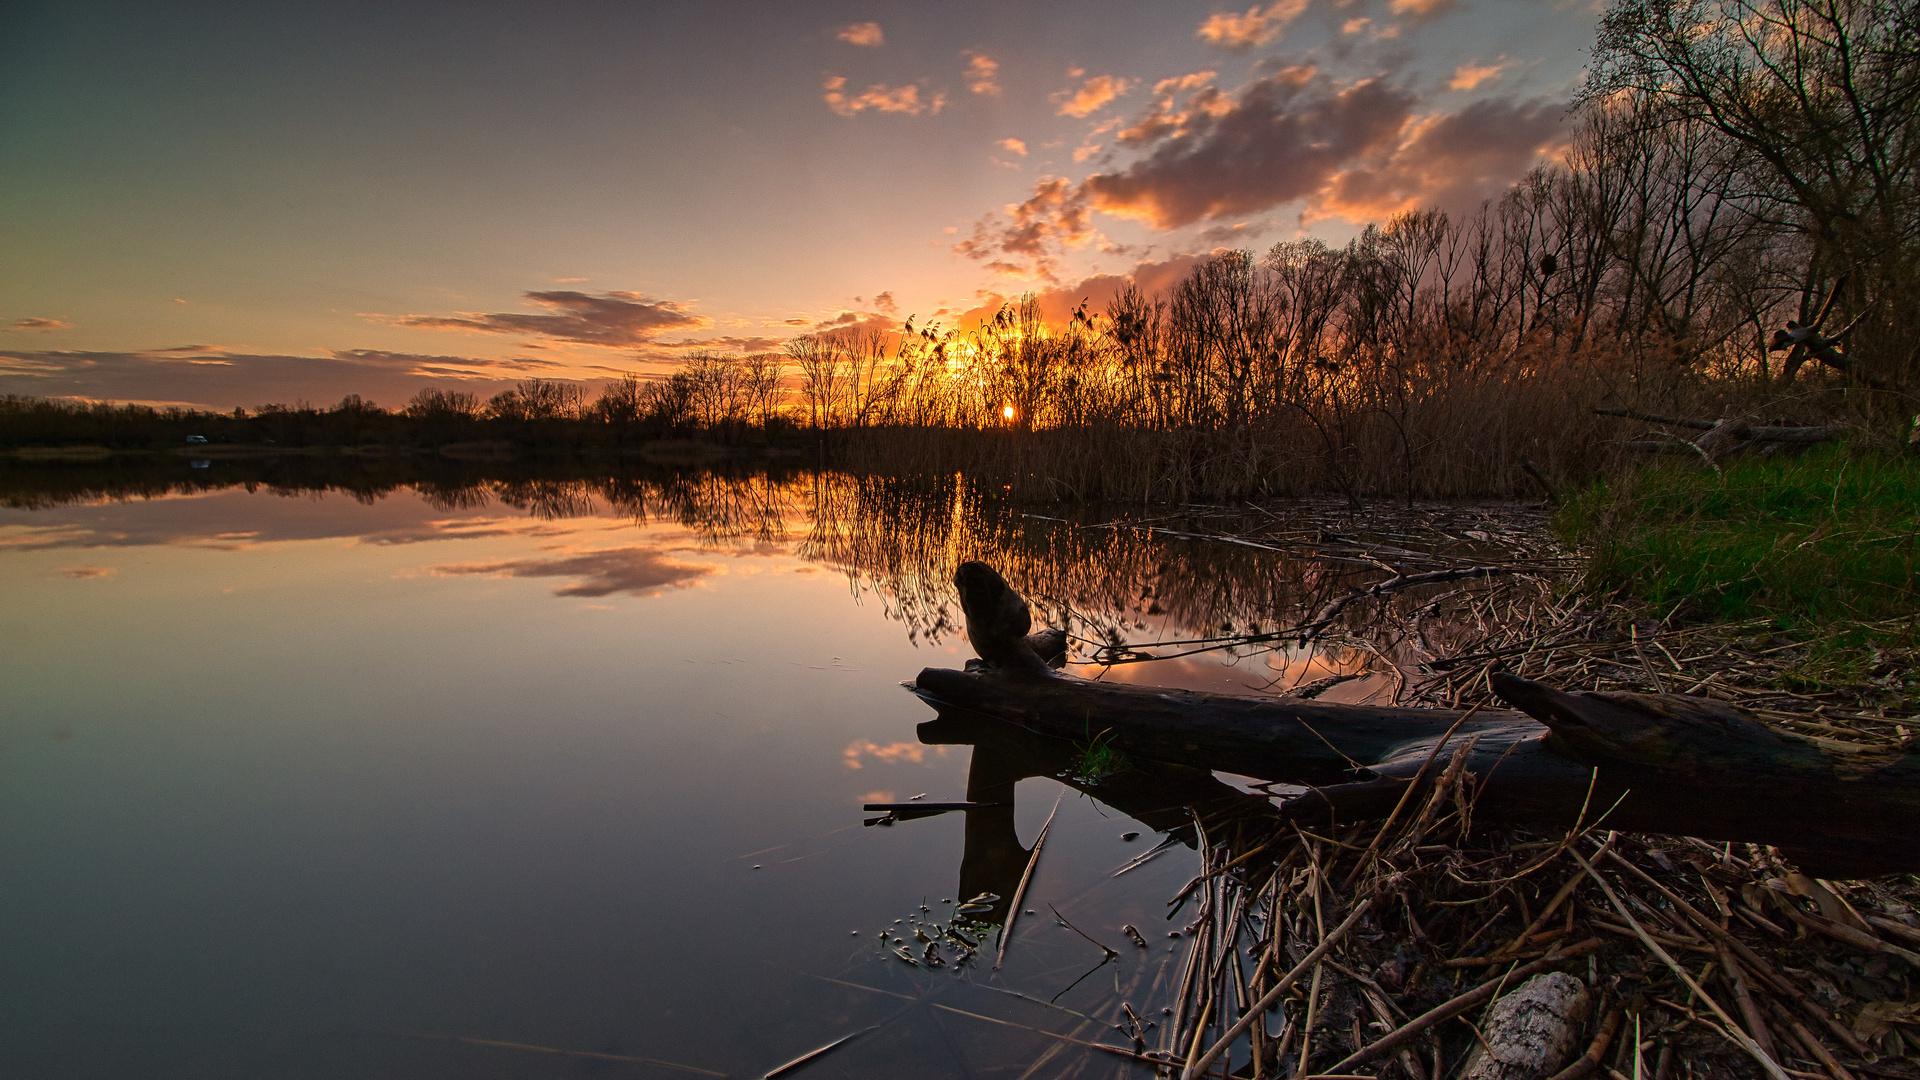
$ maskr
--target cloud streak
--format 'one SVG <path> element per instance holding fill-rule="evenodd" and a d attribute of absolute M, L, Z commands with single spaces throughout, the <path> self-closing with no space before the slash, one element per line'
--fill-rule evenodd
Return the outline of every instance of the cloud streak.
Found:
<path fill-rule="evenodd" d="M 1449 89 L 1460 91 L 1470 91 L 1485 83 L 1498 81 L 1505 69 L 1511 65 L 1510 60 L 1489 65 L 1464 64 L 1457 68 L 1448 84 Z"/>
<path fill-rule="evenodd" d="M 548 311 L 544 314 L 508 313 L 463 313 L 455 317 L 411 315 L 394 320 L 398 325 L 431 329 L 533 337 L 601 347 L 629 348 L 650 344 L 662 333 L 705 328 L 713 323 L 710 318 L 692 313 L 683 303 L 666 300 L 649 300 L 638 292 L 616 291 L 596 296 L 569 290 L 527 292 L 526 299 Z"/>
<path fill-rule="evenodd" d="M 193 346 L 128 352 L 61 350 L 0 350 L 0 393 L 89 400 L 173 404 L 221 410 L 303 400 L 331 403 L 351 392 L 390 406 L 400 405 L 427 382 L 457 383 L 461 389 L 486 395 L 508 387 L 518 378 L 551 374 L 559 366 L 550 361 L 526 358 L 492 360 L 450 355 L 398 353 L 375 350 L 339 350 L 319 357 L 241 353 Z"/>
<path fill-rule="evenodd" d="M 552 559 L 524 559 L 442 565 L 431 568 L 433 574 L 443 576 L 471 575 L 512 578 L 567 577 L 577 579 L 554 590 L 556 596 L 596 598 L 622 593 L 633 596 L 656 596 L 671 588 L 687 588 L 699 580 L 718 572 L 718 566 L 679 562 L 661 550 L 634 546 L 590 551 Z"/>

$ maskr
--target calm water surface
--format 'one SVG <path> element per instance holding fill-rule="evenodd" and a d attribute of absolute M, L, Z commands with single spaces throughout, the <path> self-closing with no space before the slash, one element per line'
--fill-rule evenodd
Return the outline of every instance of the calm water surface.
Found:
<path fill-rule="evenodd" d="M 959 559 L 985 556 L 1079 632 L 1141 641 L 1275 619 L 1311 573 L 1264 553 L 1035 517 L 967 488 L 917 495 L 843 477 L 686 474 L 662 480 L 401 487 L 351 494 L 202 485 L 138 499 L 46 499 L 0 513 L 0 1073 L 22 1077 L 505 1077 L 724 1074 L 753 1077 L 844 1034 L 874 1029 L 807 1066 L 802 1076 L 998 1076 L 1147 1075 L 1134 1065 L 979 1016 L 1108 1040 L 1121 1003 L 1157 1003 L 1179 971 L 1164 906 L 1198 864 L 1185 845 L 1115 878 L 1184 813 L 1134 798 L 1132 816 L 1048 777 L 1062 762 L 945 726 L 898 684 L 924 666 L 960 666 L 969 655 L 946 579 Z M 977 890 L 1007 894 L 1056 799 L 1058 812 L 1003 967 L 913 968 L 881 950 L 879 931 Z M 1217 689 L 1283 686 L 1341 669 L 1341 657 L 1268 652 L 1119 668 L 1112 676 Z M 1013 790 L 1014 809 L 863 827 L 863 802 L 965 799 L 973 766 L 976 791 Z M 1051 917 L 1047 904 L 1123 955 L 1070 988 L 1102 955 Z M 1152 947 L 1128 946 L 1121 925 L 1140 926 Z"/>

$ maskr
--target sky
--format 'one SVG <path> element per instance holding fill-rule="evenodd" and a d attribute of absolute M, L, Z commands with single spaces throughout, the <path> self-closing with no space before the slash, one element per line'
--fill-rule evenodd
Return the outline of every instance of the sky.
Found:
<path fill-rule="evenodd" d="M 1282 0 L 1245 7 L 1206 2 L 543 2 L 124 3 L 14 0 L 0 16 L 0 393 L 224 408 L 362 396 L 393 408 L 426 385 L 489 394 L 527 376 L 599 381 L 630 370 L 657 375 L 694 350 L 740 353 L 775 349 L 789 336 L 865 320 L 967 327 L 1005 298 L 1036 291 L 1062 310 L 1087 295 L 1099 303 L 1127 278 L 1162 289 L 1208 252 L 1314 237 L 1338 244 L 1400 210 L 1428 205 L 1465 213 L 1559 150 L 1599 13 L 1594 0 Z"/>

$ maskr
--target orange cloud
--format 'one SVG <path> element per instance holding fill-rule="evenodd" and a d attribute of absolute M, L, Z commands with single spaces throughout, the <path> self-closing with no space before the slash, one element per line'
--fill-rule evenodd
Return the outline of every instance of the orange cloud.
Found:
<path fill-rule="evenodd" d="M 879 23 L 868 21 L 848 25 L 841 28 L 836 32 L 837 39 L 857 46 L 870 47 L 877 47 L 884 44 L 884 35 Z"/>
<path fill-rule="evenodd" d="M 117 575 L 117 569 L 113 567 L 93 566 L 60 567 L 60 573 L 70 578 L 79 580 L 94 579 L 110 580 Z"/>
<path fill-rule="evenodd" d="M 963 76 L 969 91 L 975 94 L 990 96 L 998 96 L 1002 89 L 998 81 L 999 64 L 984 54 L 975 53 L 971 57 Z"/>
<path fill-rule="evenodd" d="M 1086 79 L 1077 90 L 1060 91 L 1048 99 L 1059 106 L 1057 110 L 1058 115 L 1084 118 L 1126 93 L 1130 85 L 1127 80 L 1109 75 L 1100 75 Z"/>
<path fill-rule="evenodd" d="M 996 145 L 1010 152 L 1023 157 L 1028 155 L 1028 146 L 1023 140 L 1009 137 L 999 141 Z"/>
<path fill-rule="evenodd" d="M 72 328 L 72 324 L 58 319 L 34 317 L 18 319 L 9 328 L 14 331 L 52 331 L 63 330 Z"/>
<path fill-rule="evenodd" d="M 1417 17 L 1423 17 L 1433 14 L 1451 6 L 1454 0 L 1392 0 L 1390 10 L 1394 15 L 1411 14 Z"/>
<path fill-rule="evenodd" d="M 1511 65 L 1511 61 L 1486 65 L 1464 64 L 1456 69 L 1448 85 L 1450 89 L 1458 91 L 1470 91 L 1487 82 L 1497 81 L 1505 69 Z"/>
<path fill-rule="evenodd" d="M 1002 218 L 989 217 L 976 224 L 971 237 L 953 246 L 958 253 L 983 262 L 990 269 L 1013 276 L 1053 277 L 1056 267 L 1055 250 L 1083 247 L 1095 237 L 1084 195 L 1065 178 L 1051 177 L 1040 180 L 1033 195 L 1023 202 L 1006 206 Z"/>
<path fill-rule="evenodd" d="M 1231 99 L 1210 84 L 1217 72 L 1202 71 L 1160 80 L 1153 88 L 1154 100 L 1140 118 L 1118 132 L 1117 139 L 1122 145 L 1143 145 L 1178 134 L 1184 129 L 1192 116 L 1217 116 L 1231 107 Z M 1188 95 L 1184 104 L 1177 103 L 1182 94 Z M 1289 68 L 1288 71 L 1304 70 L 1311 73 L 1312 69 Z"/>
<path fill-rule="evenodd" d="M 1286 26 L 1301 15 L 1312 0 L 1276 0 L 1263 9 L 1256 4 L 1244 13 L 1217 13 L 1210 16 L 1197 30 L 1197 36 L 1215 46 L 1234 51 L 1265 45 L 1279 37 Z"/>
<path fill-rule="evenodd" d="M 845 89 L 847 82 L 846 77 L 834 75 L 827 78 L 823 85 L 823 99 L 834 112 L 843 116 L 852 116 L 869 109 L 879 112 L 917 116 L 923 113 L 938 114 L 944 107 L 946 101 L 944 92 L 935 92 L 930 99 L 922 99 L 919 85 L 911 84 L 890 88 L 882 84 L 874 84 L 858 95 L 849 95 Z"/>

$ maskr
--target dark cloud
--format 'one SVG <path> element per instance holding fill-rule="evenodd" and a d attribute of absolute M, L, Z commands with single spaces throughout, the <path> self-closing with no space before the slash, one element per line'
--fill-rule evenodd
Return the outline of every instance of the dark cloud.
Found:
<path fill-rule="evenodd" d="M 397 353 L 374 350 L 343 350 L 319 357 L 230 353 L 198 345 L 132 352 L 0 350 L 0 393 L 107 401 L 179 404 L 220 410 L 305 400 L 327 405 L 352 392 L 391 408 L 402 404 L 429 381 L 458 383 L 458 388 L 485 396 L 505 388 L 520 378 L 544 374 L 557 365 L 538 359 L 487 360 L 456 356 Z"/>
<path fill-rule="evenodd" d="M 1453 213 L 1468 212 L 1486 198 L 1496 196 L 1542 159 L 1554 155 L 1565 136 L 1565 104 L 1546 99 L 1518 100 L 1492 98 L 1480 100 L 1455 113 L 1437 115 L 1414 122 L 1403 141 L 1389 152 L 1355 164 L 1334 177 L 1312 211 L 1319 216 L 1337 215 L 1357 222 L 1379 220 L 1406 209 L 1433 205 Z"/>
<path fill-rule="evenodd" d="M 833 337 L 870 331 L 894 332 L 899 329 L 901 320 L 894 314 L 864 311 L 842 311 L 836 316 L 816 322 L 809 332 L 815 334 L 823 334 Z"/>
<path fill-rule="evenodd" d="M 615 291 L 596 296 L 571 290 L 533 291 L 524 295 L 534 304 L 549 309 L 547 314 L 503 313 L 464 313 L 456 317 L 410 315 L 392 321 L 400 325 L 426 328 L 530 336 L 589 345 L 628 348 L 652 343 L 658 335 L 674 331 L 704 328 L 712 324 L 712 319 L 691 313 L 683 303 L 666 300 L 648 300 L 638 292 Z"/>
<path fill-rule="evenodd" d="M 1104 238 L 1093 223 L 1096 212 L 1133 219 L 1160 231 L 1205 224 L 1197 239 L 1208 245 L 1246 247 L 1275 225 L 1270 219 L 1236 220 L 1292 203 L 1304 206 L 1303 222 L 1339 216 L 1358 223 L 1382 220 L 1403 210 L 1426 205 L 1463 213 L 1503 190 L 1564 142 L 1562 106 L 1547 100 L 1482 99 L 1456 112 L 1420 116 L 1417 95 L 1389 74 L 1343 84 L 1310 67 L 1296 65 L 1269 72 L 1235 93 L 1220 92 L 1208 71 L 1160 81 L 1146 110 L 1114 137 L 1142 155 L 1124 168 L 1094 173 L 1078 183 L 1057 176 L 1041 180 L 1028 199 L 981 219 L 954 250 L 1006 274 L 1057 281 L 1061 252 L 1093 244 L 1108 254 L 1125 251 Z M 1413 14 L 1439 9 L 1432 4 L 1408 6 Z"/>
<path fill-rule="evenodd" d="M 776 351 L 785 344 L 787 339 L 752 335 L 726 335 L 708 338 L 688 339 L 672 343 L 672 349 L 682 351 L 692 349 L 747 354 Z M 659 354 L 665 359 L 667 354 Z"/>
<path fill-rule="evenodd" d="M 655 595 L 668 588 L 684 588 L 718 570 L 712 565 L 681 563 L 657 548 L 621 547 L 547 559 L 530 559 L 446 565 L 432 568 L 432 573 L 448 575 L 479 575 L 523 578 L 568 577 L 580 579 L 554 590 L 555 595 L 577 597 L 603 597 L 619 592 L 637 596 Z"/>
<path fill-rule="evenodd" d="M 1101 212 L 1139 219 L 1158 229 L 1173 229 L 1205 219 L 1259 211 L 1315 194 L 1339 168 L 1391 144 L 1414 110 L 1413 94 L 1378 77 L 1342 87 L 1311 69 L 1292 68 L 1256 81 L 1223 107 L 1197 108 L 1180 117 L 1144 158 L 1120 172 L 1091 175 L 1080 187 L 1088 202 Z"/>

